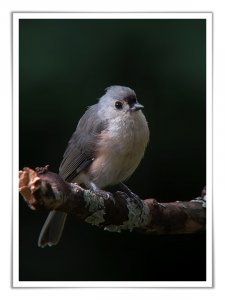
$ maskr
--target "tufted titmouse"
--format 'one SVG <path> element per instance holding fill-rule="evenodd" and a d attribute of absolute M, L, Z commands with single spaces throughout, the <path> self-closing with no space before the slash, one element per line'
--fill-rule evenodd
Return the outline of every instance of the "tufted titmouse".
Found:
<path fill-rule="evenodd" d="M 132 174 L 139 164 L 142 158 L 149 139 L 149 129 L 144 115 L 141 110 L 144 107 L 138 103 L 135 92 L 131 88 L 120 86 L 112 86 L 106 89 L 106 93 L 102 96 L 97 104 L 90 106 L 80 120 L 69 142 L 59 169 L 59 174 L 64 180 L 77 183 L 83 185 L 87 188 L 95 190 L 114 185 L 124 181 Z M 55 211 L 51 211 L 48 216 L 44 224 L 39 237 L 38 244 L 41 247 L 56 245 L 59 241 L 62 233 L 67 214 L 62 212 Z"/>

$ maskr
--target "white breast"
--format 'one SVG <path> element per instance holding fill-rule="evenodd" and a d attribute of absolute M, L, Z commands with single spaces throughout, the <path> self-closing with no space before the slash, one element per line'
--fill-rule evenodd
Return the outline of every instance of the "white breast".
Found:
<path fill-rule="evenodd" d="M 120 118 L 116 118 L 111 121 L 107 130 L 101 133 L 101 137 L 99 144 L 97 157 L 92 163 L 88 172 L 88 179 L 96 184 L 100 188 L 110 185 L 114 185 L 130 177 L 139 164 L 142 158 L 149 139 L 149 129 L 145 118 L 142 112 L 138 111 L 133 113 L 122 119 Z"/>

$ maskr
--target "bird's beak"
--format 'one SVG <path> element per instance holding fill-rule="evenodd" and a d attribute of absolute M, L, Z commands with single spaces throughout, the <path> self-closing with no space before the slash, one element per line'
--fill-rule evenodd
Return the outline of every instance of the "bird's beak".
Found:
<path fill-rule="evenodd" d="M 133 111 L 137 111 L 144 108 L 144 106 L 137 102 L 138 103 L 135 103 L 131 109 Z"/>

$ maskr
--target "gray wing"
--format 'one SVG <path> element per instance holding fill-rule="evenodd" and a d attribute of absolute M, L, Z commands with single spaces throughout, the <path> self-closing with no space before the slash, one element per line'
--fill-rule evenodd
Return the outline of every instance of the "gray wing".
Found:
<path fill-rule="evenodd" d="M 84 169 L 94 160 L 96 152 L 96 143 L 100 133 L 107 128 L 107 121 L 103 121 L 98 118 L 97 109 L 97 104 L 90 107 L 83 116 L 80 120 L 76 129 L 70 140 L 59 169 L 59 173 L 64 180 L 71 181 Z M 66 218 L 67 214 L 62 212 L 56 211 L 51 211 L 41 231 L 38 243 L 38 245 L 42 247 L 55 245 L 59 242 L 62 233 Z"/>
<path fill-rule="evenodd" d="M 76 130 L 69 141 L 68 146 L 64 154 L 63 159 L 59 168 L 59 173 L 62 178 L 67 181 L 71 181 L 95 159 L 96 149 L 97 140 L 100 133 L 107 128 L 107 121 L 105 120 L 103 121 L 98 118 L 97 109 L 97 104 L 88 108 L 88 109 L 82 117 L 79 122 L 77 126 Z"/>

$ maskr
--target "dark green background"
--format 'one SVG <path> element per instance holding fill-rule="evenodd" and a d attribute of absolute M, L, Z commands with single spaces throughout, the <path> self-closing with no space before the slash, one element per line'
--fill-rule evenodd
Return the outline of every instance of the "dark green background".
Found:
<path fill-rule="evenodd" d="M 139 100 L 145 107 L 144 111 L 151 131 L 151 139 L 142 163 L 127 183 L 132 190 L 144 198 L 153 197 L 162 201 L 189 200 L 199 195 L 206 182 L 206 20 L 108 20 L 20 20 L 19 33 L 19 58 L 20 168 L 25 166 L 34 167 L 49 164 L 52 171 L 57 171 L 68 141 L 80 117 L 88 106 L 94 104 L 108 86 L 116 84 L 128 86 L 135 90 Z M 126 232 L 119 234 L 107 232 L 80 222 L 74 217 L 69 217 L 60 244 L 55 247 L 42 249 L 37 247 L 37 239 L 46 215 L 30 211 L 24 202 L 20 198 L 20 252 L 20 280 L 193 280 L 206 280 L 206 255 L 205 234 L 183 236 L 145 236 Z"/>

